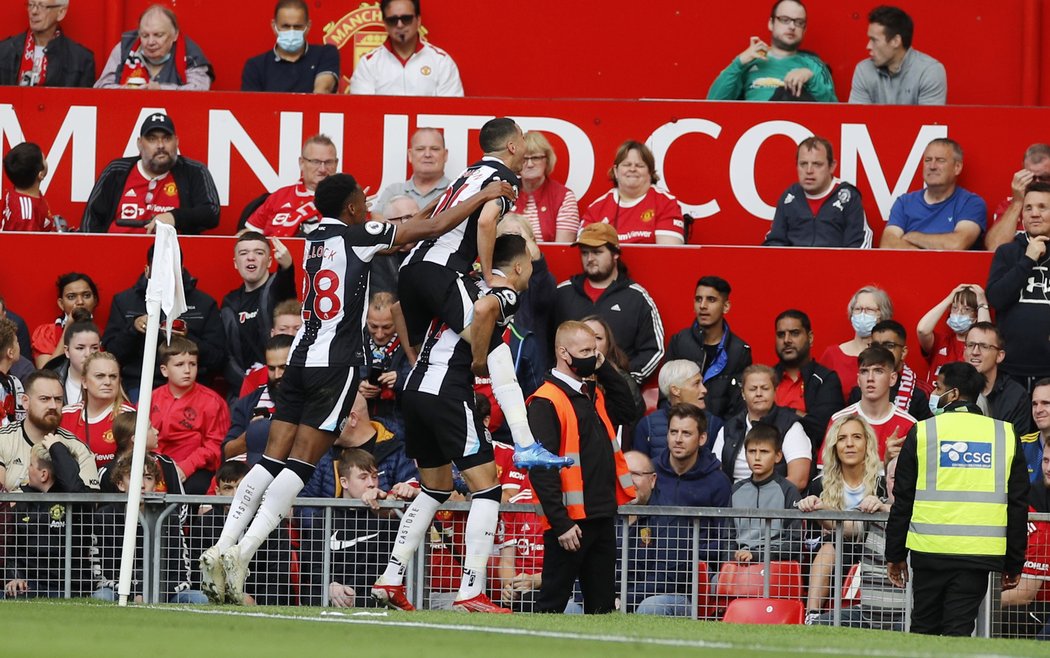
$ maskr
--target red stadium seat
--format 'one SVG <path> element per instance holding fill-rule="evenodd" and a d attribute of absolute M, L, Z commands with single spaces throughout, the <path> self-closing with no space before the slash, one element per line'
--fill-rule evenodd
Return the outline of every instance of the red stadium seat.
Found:
<path fill-rule="evenodd" d="M 758 598 L 741 598 L 731 602 L 723 618 L 723 622 L 746 624 L 802 624 L 804 619 L 804 607 L 801 601 Z"/>
<path fill-rule="evenodd" d="M 765 572 L 763 563 L 749 564 L 729 562 L 723 565 L 720 571 L 717 589 L 717 597 L 722 601 L 740 598 L 757 598 L 763 596 Z M 802 600 L 803 594 L 800 564 L 795 561 L 775 561 L 770 563 L 770 577 L 769 598 Z"/>
<path fill-rule="evenodd" d="M 657 409 L 659 401 L 659 388 L 655 383 L 651 383 L 644 386 L 642 390 L 642 396 L 646 406 L 646 412 L 647 414 L 651 413 Z"/>
<path fill-rule="evenodd" d="M 844 580 L 842 589 L 841 604 L 843 608 L 852 606 L 858 604 L 860 599 L 861 579 L 859 570 L 861 563 L 853 564 L 853 566 Z"/>
<path fill-rule="evenodd" d="M 707 562 L 702 561 L 698 563 L 698 584 L 697 615 L 699 619 L 706 619 L 716 617 L 716 612 L 710 597 L 710 580 Z"/>

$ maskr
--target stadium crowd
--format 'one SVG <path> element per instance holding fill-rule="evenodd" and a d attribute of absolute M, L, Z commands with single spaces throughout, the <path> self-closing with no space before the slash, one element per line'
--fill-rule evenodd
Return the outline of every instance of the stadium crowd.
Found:
<path fill-rule="evenodd" d="M 895 200 L 880 248 L 995 251 L 986 279 L 939 291 L 923 317 L 897 317 L 887 292 L 867 285 L 844 301 L 854 337 L 813 357 L 813 325 L 804 309 L 782 309 L 768 338 L 736 335 L 729 325 L 732 283 L 715 271 L 698 277 L 693 297 L 696 320 L 668 336 L 653 296 L 630 276 L 621 244 L 685 244 L 691 221 L 660 183 L 653 154 L 644 143 L 626 140 L 611 159 L 611 189 L 581 210 L 573 191 L 552 177 L 556 153 L 542 132 L 528 132 L 516 201 L 498 231 L 523 236 L 534 266 L 519 312 L 504 332 L 525 397 L 535 394 L 556 362 L 557 328 L 577 320 L 589 326 L 608 367 L 597 372 L 610 399 L 624 400 L 614 415 L 637 505 L 889 512 L 898 457 L 915 424 L 965 400 L 983 415 L 1012 425 L 1031 485 L 1029 510 L 1050 513 L 1050 315 L 1047 243 L 1050 239 L 1050 145 L 1033 143 L 991 218 L 985 200 L 955 184 L 963 166 L 963 146 L 948 138 L 932 139 L 923 154 L 923 187 Z M 302 322 L 295 267 L 282 238 L 310 236 L 323 219 L 312 201 L 319 184 L 341 168 L 334 141 L 319 133 L 302 144 L 299 181 L 256 199 L 241 214 L 233 260 L 242 283 L 217 303 L 185 268 L 182 277 L 190 310 L 169 323 L 174 339 L 160 343 L 155 381 L 140 382 L 147 319 L 144 297 L 153 250 L 141 276 L 113 298 L 105 328 L 91 320 L 101 297 L 90 272 L 66 272 L 57 279 L 55 320 L 31 328 L 0 300 L 0 490 L 55 493 L 126 492 L 139 386 L 153 388 L 144 491 L 228 495 L 262 455 L 289 351 Z M 373 605 L 366 592 L 385 567 L 398 527 L 378 499 L 412 500 L 420 493 L 419 472 L 405 453 L 401 397 L 414 360 L 396 330 L 392 312 L 403 248 L 376 257 L 364 328 L 370 364 L 359 369 L 360 388 L 348 420 L 303 495 L 363 500 L 367 507 L 337 509 L 327 535 L 316 510 L 301 507 L 264 546 L 246 599 L 261 604 Z M 95 183 L 79 223 L 59 218 L 40 191 L 49 167 L 40 146 L 24 142 L 7 151 L 0 230 L 152 233 L 160 222 L 193 236 L 219 226 L 220 197 L 206 165 L 179 153 L 176 117 L 157 112 L 141 123 L 136 156 L 112 160 Z M 29 1 L 29 30 L 0 43 L 0 81 L 6 84 L 207 90 L 214 75 L 205 52 L 180 30 L 176 14 L 165 6 L 151 6 L 115 46 L 96 80 L 93 55 L 60 30 L 69 0 Z M 704 580 L 769 559 L 796 563 L 809 580 L 804 595 L 809 623 L 830 623 L 835 524 L 779 518 L 766 528 L 755 519 L 704 519 L 700 527 Z M 815 135 L 798 144 L 798 181 L 781 194 L 765 245 L 870 248 L 874 240 L 856 187 L 835 177 L 835 148 L 829 140 Z M 782 0 L 771 7 L 768 43 L 758 37 L 713 81 L 708 99 L 837 101 L 826 64 L 800 47 L 807 27 L 804 3 Z M 689 615 L 693 524 L 677 517 L 633 516 L 617 530 L 618 577 L 628 581 L 624 610 L 646 614 Z M 419 38 L 419 0 L 382 0 L 387 42 L 360 60 L 347 93 L 462 96 L 458 70 L 449 54 Z M 883 5 L 869 14 L 869 58 L 856 65 L 849 102 L 943 105 L 947 86 L 944 66 L 911 47 L 914 26 L 904 11 Z M 242 90 L 333 94 L 340 76 L 335 47 L 309 44 L 309 8 L 302 0 L 279 0 L 273 13 L 274 49 L 245 61 Z M 48 504 L 16 503 L 3 521 L 5 596 L 62 596 L 64 522 Z M 850 524 L 841 554 L 847 568 L 858 564 L 862 591 L 841 622 L 877 628 L 903 628 L 903 593 L 888 580 L 884 524 Z M 493 598 L 518 611 L 537 605 L 543 559 L 542 520 L 533 512 L 503 514 L 488 585 Z M 448 152 L 441 131 L 421 127 L 407 145 L 412 176 L 379 192 L 371 218 L 401 224 L 445 193 Z M 1005 632 L 1046 639 L 1050 630 L 1050 523 L 1032 522 L 1019 586 L 1002 594 Z M 164 526 L 176 550 L 162 579 L 166 601 L 204 602 L 196 566 L 183 557 L 214 544 L 223 514 L 202 506 Z M 123 509 L 95 509 L 83 529 L 83 594 L 112 599 Z M 495 438 L 503 502 L 540 504 L 528 473 L 511 462 L 507 425 L 487 379 L 477 378 L 478 415 Z M 463 517 L 440 512 L 433 531 L 432 569 L 452 568 L 463 553 Z M 558 283 L 545 262 L 539 242 L 566 242 L 579 249 L 580 272 Z M 980 375 L 983 387 L 971 401 L 949 384 L 960 361 Z M 293 580 L 290 562 L 318 563 L 327 543 L 331 569 Z M 749 340 L 773 338 L 777 362 L 753 364 Z M 906 362 L 909 331 L 917 335 L 927 372 L 915 373 Z M 594 611 L 567 590 L 566 610 Z M 439 593 L 455 587 L 431 576 Z M 656 383 L 658 402 L 642 395 Z M 653 577 L 655 562 L 672 574 Z"/>

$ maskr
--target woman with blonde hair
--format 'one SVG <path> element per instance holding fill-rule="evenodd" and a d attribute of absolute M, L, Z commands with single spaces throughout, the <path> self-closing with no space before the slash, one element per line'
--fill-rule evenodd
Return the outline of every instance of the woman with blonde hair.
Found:
<path fill-rule="evenodd" d="M 135 411 L 121 385 L 120 366 L 115 356 L 107 352 L 95 352 L 86 358 L 83 368 L 83 392 L 81 402 L 63 407 L 61 426 L 76 435 L 95 454 L 96 466 L 101 469 L 112 461 L 116 453 L 116 443 L 113 437 L 113 420 L 119 414 Z"/>
<path fill-rule="evenodd" d="M 825 438 L 823 450 L 824 471 L 810 483 L 810 495 L 799 502 L 798 509 L 803 512 L 827 510 L 844 511 L 853 510 L 869 513 L 879 512 L 887 497 L 881 462 L 878 453 L 878 442 L 873 427 L 859 414 L 846 414 L 832 423 Z M 834 536 L 836 521 L 820 521 L 823 541 L 811 565 L 807 610 L 807 624 L 818 615 L 829 592 L 831 576 L 834 572 L 835 552 Z M 849 521 L 844 523 L 842 555 L 844 573 L 859 560 L 863 544 L 864 523 Z"/>
<path fill-rule="evenodd" d="M 521 174 L 522 188 L 514 206 L 514 212 L 522 215 L 530 225 L 535 236 L 542 242 L 571 242 L 575 240 L 580 226 L 580 219 L 578 203 L 574 193 L 563 184 L 550 178 L 557 160 L 553 149 L 544 135 L 536 130 L 524 133 L 525 151 Z"/>

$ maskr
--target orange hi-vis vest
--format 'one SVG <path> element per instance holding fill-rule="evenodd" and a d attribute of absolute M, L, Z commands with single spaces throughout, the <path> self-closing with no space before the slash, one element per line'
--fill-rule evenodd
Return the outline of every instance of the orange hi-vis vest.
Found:
<path fill-rule="evenodd" d="M 574 465 L 561 470 L 560 474 L 563 496 L 563 503 L 570 518 L 575 520 L 586 519 L 584 500 L 584 485 L 580 460 L 580 438 L 577 418 L 570 399 L 565 392 L 554 383 L 547 381 L 528 399 L 542 398 L 550 401 L 554 406 L 561 428 L 561 441 L 559 455 L 574 459 Z M 613 449 L 617 477 L 616 482 L 616 494 L 618 504 L 623 505 L 635 499 L 636 492 L 627 464 L 617 439 L 614 427 L 606 412 L 604 395 L 600 389 L 596 389 L 595 409 L 606 430 Z M 543 530 L 547 530 L 551 527 L 540 506 L 540 514 Z"/>

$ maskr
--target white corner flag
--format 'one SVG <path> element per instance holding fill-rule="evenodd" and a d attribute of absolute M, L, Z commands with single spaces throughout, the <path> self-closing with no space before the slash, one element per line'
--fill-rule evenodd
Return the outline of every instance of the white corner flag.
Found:
<path fill-rule="evenodd" d="M 167 319 L 167 341 L 170 345 L 172 322 L 187 309 L 182 276 L 181 256 L 176 231 L 171 225 L 157 222 L 152 264 L 145 297 L 148 320 L 145 334 L 140 386 L 133 452 L 131 478 L 129 482 L 118 592 L 120 606 L 127 606 L 134 564 L 144 460 L 146 451 L 146 439 L 149 422 L 160 318 L 162 309 Z"/>

